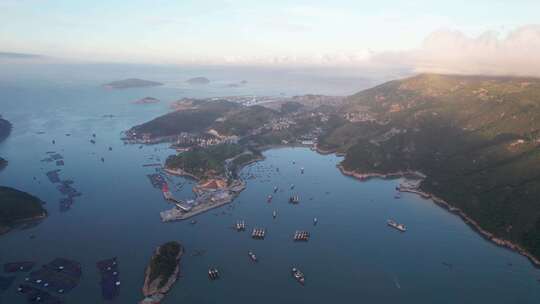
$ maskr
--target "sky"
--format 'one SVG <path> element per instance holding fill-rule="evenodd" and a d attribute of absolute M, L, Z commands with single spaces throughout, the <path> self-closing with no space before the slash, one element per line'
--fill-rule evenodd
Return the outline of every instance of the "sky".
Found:
<path fill-rule="evenodd" d="M 513 49 L 507 45 L 509 40 L 527 31 L 525 39 L 532 39 L 530 54 L 540 50 L 540 12 L 540 0 L 457 0 L 451 1 L 429 0 L 311 0 L 307 1 L 261 0 L 132 0 L 128 1 L 74 0 L 0 0 L 0 51 L 39 54 L 55 57 L 93 61 L 168 63 L 322 65 L 384 64 L 384 58 L 387 63 L 417 65 L 421 54 L 438 61 L 441 54 L 446 62 L 456 63 L 456 58 L 447 58 L 450 52 L 459 52 L 465 44 L 473 50 L 469 56 L 475 56 L 487 46 L 498 60 Z M 402 57 L 414 62 L 396 62 Z M 425 67 L 437 64 L 433 62 L 424 63 Z"/>

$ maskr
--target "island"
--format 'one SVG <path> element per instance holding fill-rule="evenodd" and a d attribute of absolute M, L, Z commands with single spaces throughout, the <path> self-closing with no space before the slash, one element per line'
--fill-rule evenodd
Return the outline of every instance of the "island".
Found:
<path fill-rule="evenodd" d="M 150 87 L 160 86 L 164 84 L 163 83 L 152 81 L 134 78 L 130 78 L 128 79 L 120 80 L 111 82 L 103 85 L 105 88 L 110 89 L 125 89 L 129 88 Z"/>
<path fill-rule="evenodd" d="M 144 98 L 133 101 L 134 104 L 148 104 L 159 103 L 160 101 L 159 99 L 151 97 L 144 97 Z"/>
<path fill-rule="evenodd" d="M 194 77 L 196 78 L 191 78 L 187 80 L 186 79 L 186 83 L 193 85 L 202 85 L 209 84 L 210 82 L 210 80 L 208 78 L 204 77 Z"/>
<path fill-rule="evenodd" d="M 6 233 L 19 224 L 26 222 L 40 220 L 46 217 L 47 213 L 43 206 L 43 202 L 35 196 L 9 187 L 0 186 L 0 234 Z"/>
<path fill-rule="evenodd" d="M 180 243 L 173 241 L 159 246 L 155 251 L 145 272 L 145 277 L 142 292 L 145 298 L 138 303 L 142 304 L 155 304 L 160 303 L 175 283 L 180 275 L 180 260 L 184 250 Z"/>
<path fill-rule="evenodd" d="M 416 193 L 436 203 L 459 216 L 488 240 L 526 255 L 534 263 L 540 266 L 540 207 L 538 203 L 540 180 L 538 168 L 540 164 L 540 105 L 536 98 L 540 93 L 540 82 L 538 78 L 422 74 L 411 77 L 388 82 L 344 98 L 319 95 L 265 97 L 246 96 L 182 100 L 175 111 L 129 130 L 127 141 L 138 143 L 152 143 L 160 140 L 171 141 L 180 153 L 168 161 L 169 171 L 191 175 L 205 181 L 209 172 L 220 174 L 224 172 L 212 163 L 190 162 L 215 146 L 231 140 L 250 151 L 258 151 L 278 145 L 306 145 L 321 153 L 335 153 L 345 157 L 338 168 L 345 174 L 359 179 L 380 178 L 413 177 L 414 181 L 400 186 L 398 190 Z M 196 119 L 196 124 L 184 124 L 184 118 L 190 117 L 192 112 L 205 119 Z M 192 149 L 196 155 L 179 156 Z M 213 186 L 227 184 L 209 180 Z M 208 110 L 220 106 L 220 110 Z"/>

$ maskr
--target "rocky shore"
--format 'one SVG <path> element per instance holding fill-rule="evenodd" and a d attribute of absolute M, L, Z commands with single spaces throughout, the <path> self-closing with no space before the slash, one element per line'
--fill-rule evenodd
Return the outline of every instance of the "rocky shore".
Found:
<path fill-rule="evenodd" d="M 421 189 L 421 182 L 418 188 L 399 187 L 399 192 L 407 192 L 416 194 L 424 198 L 430 199 L 435 203 L 452 213 L 457 215 L 469 226 L 483 237 L 499 246 L 515 251 L 528 258 L 535 267 L 540 267 L 540 260 L 519 245 L 507 240 L 497 237 L 493 234 L 485 230 L 475 221 L 471 218 L 461 209 L 453 206 L 443 199 L 431 193 L 426 192 Z M 342 174 L 356 178 L 363 181 L 373 178 L 387 179 L 414 176 L 422 180 L 426 178 L 426 176 L 420 172 L 414 171 L 402 171 L 383 174 L 381 173 L 361 173 L 346 169 L 340 164 L 338 167 Z"/>
<path fill-rule="evenodd" d="M 142 288 L 142 292 L 145 298 L 138 303 L 141 304 L 156 304 L 160 303 L 176 282 L 180 273 L 180 260 L 184 250 L 180 243 L 172 242 L 180 248 L 178 253 L 175 258 L 176 266 L 174 270 L 168 278 L 164 278 L 160 275 L 152 280 L 151 281 L 150 274 L 157 270 L 152 267 L 157 267 L 154 262 L 156 259 L 161 258 L 163 248 L 171 243 L 165 244 L 156 248 L 155 252 L 150 263 L 146 268 L 144 284 Z M 163 285 L 162 280 L 167 280 Z"/>

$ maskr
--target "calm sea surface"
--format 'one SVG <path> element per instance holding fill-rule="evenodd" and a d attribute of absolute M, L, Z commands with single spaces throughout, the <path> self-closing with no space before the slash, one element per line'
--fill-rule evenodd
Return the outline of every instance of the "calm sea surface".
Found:
<path fill-rule="evenodd" d="M 251 71 L 223 72 L 219 70 L 155 70 L 139 67 L 68 67 L 36 72 L 25 66 L 15 77 L 0 72 L 0 113 L 15 125 L 11 136 L 0 145 L 0 155 L 10 161 L 8 167 L 0 173 L 0 184 L 15 187 L 44 199 L 50 216 L 38 226 L 0 236 L 0 263 L 21 260 L 35 260 L 41 265 L 59 256 L 80 261 L 83 266 L 83 279 L 77 288 L 64 297 L 67 303 L 102 303 L 96 260 L 118 256 L 122 284 L 120 296 L 115 303 L 135 303 L 142 298 L 140 290 L 144 270 L 155 247 L 167 241 L 177 240 L 187 248 L 182 261 L 182 276 L 163 303 L 328 303 L 334 301 L 352 303 L 540 303 L 540 271 L 534 268 L 526 258 L 485 241 L 460 220 L 427 200 L 406 193 L 401 199 L 394 199 L 394 188 L 399 181 L 371 180 L 364 183 L 341 175 L 335 166 L 341 159 L 333 155 L 323 156 L 302 148 L 284 148 L 266 151 L 265 160 L 245 168 L 242 173 L 249 186 L 232 204 L 197 216 L 195 226 L 188 222 L 161 223 L 158 212 L 172 207 L 163 200 L 160 192 L 152 187 L 146 175 L 154 172 L 153 168 L 141 165 L 161 161 L 174 152 L 165 145 L 145 146 L 125 145 L 120 141 L 121 131 L 167 112 L 170 102 L 183 97 L 252 94 L 268 95 L 314 93 L 347 94 L 377 81 L 351 77 L 308 77 L 304 74 Z M 45 172 L 61 168 L 60 177 L 74 181 L 73 186 L 83 193 L 68 212 L 59 212 L 58 200 L 63 196 L 46 178 Z M 109 91 L 99 87 L 101 83 L 128 77 L 137 77 L 166 82 L 165 87 Z M 267 238 L 262 241 L 251 240 L 249 232 L 237 233 L 231 227 L 237 219 L 244 219 L 249 226 L 267 228 Z M 179 198 L 192 197 L 192 181 L 175 177 L 174 184 L 184 185 L 174 193 Z M 0 297 L 0 303 L 26 303 L 14 286 Z M 184 85 L 185 78 L 205 75 L 213 81 L 209 86 L 195 87 Z M 302 287 L 293 280 L 289 271 L 291 265 L 297 265 L 306 274 L 306 286 Z M 42 161 L 48 150 L 64 155 L 65 167 Z M 291 239 L 295 230 L 309 230 L 313 236 L 308 243 L 294 243 Z M 385 225 L 389 217 L 407 225 L 408 231 L 401 234 Z M 209 266 L 217 266 L 222 272 L 222 280 L 210 282 L 205 274 Z M 136 106 L 130 102 L 146 96 L 160 98 L 162 103 Z M 228 88 L 226 84 L 247 79 L 250 84 L 241 88 Z M 293 193 L 301 196 L 300 205 L 287 204 L 288 197 Z M 275 185 L 281 188 L 270 204 L 265 200 Z M 246 253 L 252 249 L 259 257 L 259 264 L 251 263 Z M 317 226 L 312 225 L 313 217 L 320 219 Z M 17 279 L 17 285 L 25 278 L 22 273 Z M 272 218 L 272 210 L 278 211 L 277 219 Z M 94 132 L 96 144 L 89 143 Z M 195 251 L 203 251 L 204 255 L 194 256 Z M 300 167 L 305 167 L 305 174 L 300 174 Z"/>

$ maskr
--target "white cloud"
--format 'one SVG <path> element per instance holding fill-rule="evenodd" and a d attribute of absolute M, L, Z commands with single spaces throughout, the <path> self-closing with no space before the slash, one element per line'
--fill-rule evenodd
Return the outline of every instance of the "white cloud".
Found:
<path fill-rule="evenodd" d="M 466 74 L 511 75 L 517 75 L 540 76 L 540 25 L 528 25 L 516 29 L 501 37 L 498 33 L 490 31 L 475 37 L 469 37 L 458 31 L 443 30 L 433 33 L 426 38 L 421 48 L 412 51 L 381 54 L 377 57 L 377 61 L 408 66 L 419 72 L 432 72 Z"/>

